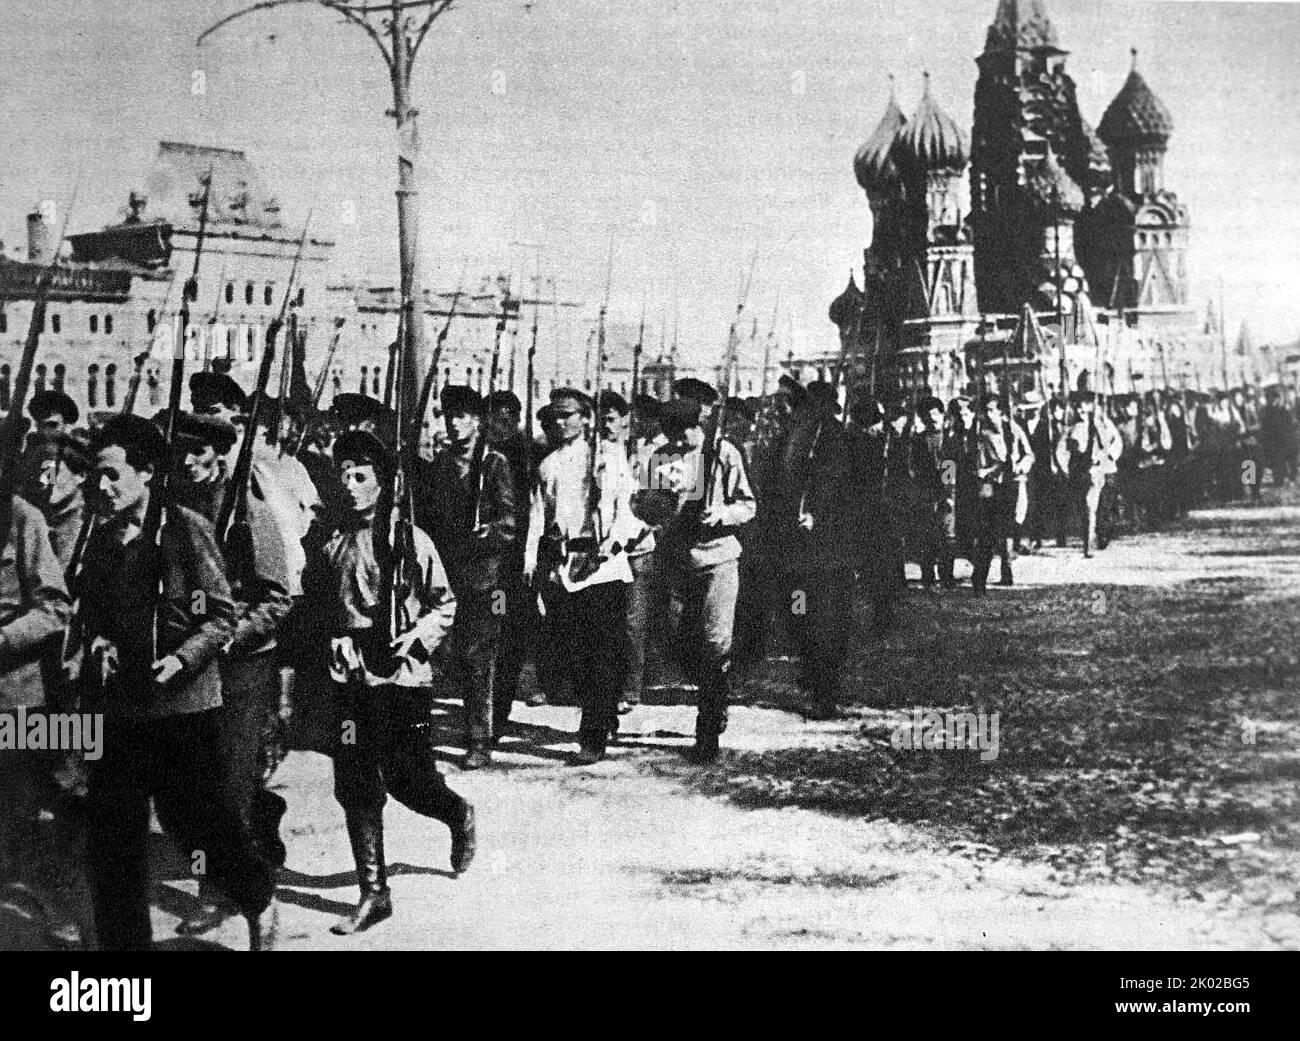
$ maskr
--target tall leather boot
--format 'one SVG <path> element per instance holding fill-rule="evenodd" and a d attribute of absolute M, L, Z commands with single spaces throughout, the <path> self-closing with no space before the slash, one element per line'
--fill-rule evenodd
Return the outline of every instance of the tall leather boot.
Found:
<path fill-rule="evenodd" d="M 717 758 L 719 751 L 719 737 L 727 728 L 727 709 L 731 687 L 730 663 L 726 662 L 712 670 L 705 678 L 700 690 L 696 724 L 696 741 L 690 757 L 696 762 L 711 762 Z"/>
<path fill-rule="evenodd" d="M 352 935 L 392 916 L 391 894 L 387 882 L 383 842 L 382 812 L 347 815 L 347 828 L 356 865 L 361 898 L 355 910 L 331 927 L 331 932 L 337 935 Z"/>

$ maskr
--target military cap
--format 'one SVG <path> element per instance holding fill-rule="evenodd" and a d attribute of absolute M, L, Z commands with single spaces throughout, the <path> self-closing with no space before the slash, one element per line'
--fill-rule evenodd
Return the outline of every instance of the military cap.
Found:
<path fill-rule="evenodd" d="M 863 398 L 854 402 L 849 411 L 852 419 L 861 426 L 869 427 L 884 421 L 884 411 L 880 403 L 870 398 Z"/>
<path fill-rule="evenodd" d="M 917 407 L 918 412 L 926 416 L 931 412 L 937 410 L 941 412 L 945 410 L 945 406 L 941 399 L 933 395 L 925 395 L 918 400 Z"/>
<path fill-rule="evenodd" d="M 797 379 L 787 373 L 780 376 L 778 380 L 778 391 L 784 391 L 800 397 L 804 392 L 804 387 L 799 383 Z"/>
<path fill-rule="evenodd" d="M 1094 404 L 1096 400 L 1095 392 L 1084 390 L 1074 392 L 1071 396 L 1072 403 L 1077 404 Z"/>
<path fill-rule="evenodd" d="M 28 413 L 39 422 L 55 414 L 61 416 L 66 424 L 75 424 L 81 416 L 78 407 L 71 397 L 59 390 L 47 389 L 39 391 L 33 395 L 28 405 Z"/>
<path fill-rule="evenodd" d="M 348 460 L 355 465 L 373 465 L 377 471 L 387 474 L 392 470 L 394 461 L 392 452 L 376 435 L 364 430 L 349 430 L 339 435 L 334 444 L 332 451 L 333 459 L 337 466 Z"/>
<path fill-rule="evenodd" d="M 195 411 L 203 411 L 215 405 L 223 405 L 240 413 L 246 413 L 248 409 L 248 396 L 235 380 L 227 375 L 213 371 L 197 371 L 190 376 L 189 383 L 191 406 Z"/>
<path fill-rule="evenodd" d="M 178 414 L 176 425 L 176 442 L 178 451 L 189 451 L 196 447 L 211 447 L 219 454 L 224 455 L 232 449 L 238 436 L 235 426 L 222 418 L 203 414 L 182 412 Z"/>
<path fill-rule="evenodd" d="M 593 403 L 591 397 L 581 391 L 571 387 L 561 387 L 550 391 L 550 402 L 552 406 L 562 400 L 568 400 L 576 402 L 584 411 L 589 412 L 593 410 Z"/>
<path fill-rule="evenodd" d="M 677 431 L 700 425 L 700 408 L 699 403 L 687 397 L 679 397 L 664 403 L 662 407 L 661 422 L 665 428 Z"/>
<path fill-rule="evenodd" d="M 36 443 L 30 450 L 30 460 L 37 465 L 46 461 L 58 461 L 77 473 L 85 473 L 89 470 L 92 460 L 88 442 L 77 436 L 64 432 L 50 438 L 45 438 Z"/>
<path fill-rule="evenodd" d="M 835 387 L 827 381 L 817 380 L 811 382 L 803 389 L 808 400 L 813 404 L 825 407 L 837 404 L 838 400 L 838 393 Z"/>
<path fill-rule="evenodd" d="M 166 443 L 164 435 L 156 423 L 142 416 L 117 412 L 93 433 L 90 445 L 91 454 L 97 454 L 105 448 L 114 445 L 122 447 L 126 452 L 128 464 L 137 469 L 143 469 L 150 465 L 157 471 L 166 457 Z"/>
<path fill-rule="evenodd" d="M 624 397 L 618 393 L 610 390 L 600 391 L 598 398 L 602 413 L 612 410 L 623 416 L 627 415 L 629 410 L 628 403 Z"/>
<path fill-rule="evenodd" d="M 637 394 L 634 399 L 634 406 L 637 414 L 641 419 L 649 420 L 661 418 L 662 404 L 657 398 L 647 394 Z"/>
<path fill-rule="evenodd" d="M 717 402 L 719 396 L 715 388 L 695 377 L 687 377 L 674 381 L 673 392 L 675 397 L 690 399 L 702 405 L 711 405 Z"/>
<path fill-rule="evenodd" d="M 495 412 L 496 410 L 506 408 L 515 413 L 522 412 L 522 404 L 518 396 L 508 389 L 495 390 L 487 396 L 485 404 L 487 411 Z"/>
<path fill-rule="evenodd" d="M 728 416 L 742 418 L 751 423 L 757 414 L 754 409 L 746 399 L 738 397 L 729 397 L 726 401 L 726 409 Z"/>
<path fill-rule="evenodd" d="M 481 395 L 471 387 L 464 385 L 448 385 L 440 392 L 440 402 L 443 415 L 454 415 L 469 414 L 480 416 L 484 413 L 485 403 Z"/>
<path fill-rule="evenodd" d="M 334 395 L 329 411 L 342 422 L 357 422 L 365 420 L 377 420 L 388 410 L 379 399 L 355 392 L 345 392 Z"/>

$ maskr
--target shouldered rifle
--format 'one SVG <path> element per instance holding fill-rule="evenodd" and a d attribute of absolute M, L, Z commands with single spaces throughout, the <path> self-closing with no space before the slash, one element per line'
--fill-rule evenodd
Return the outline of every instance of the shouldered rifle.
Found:
<path fill-rule="evenodd" d="M 321 402 L 335 355 L 341 339 L 342 332 L 346 319 L 339 315 L 335 320 L 335 331 L 313 389 L 311 409 L 305 418 L 292 455 L 299 457 L 308 444 L 313 422 L 319 414 Z"/>
<path fill-rule="evenodd" d="M 443 350 L 463 289 L 464 281 L 468 265 L 468 257 L 466 257 L 459 281 L 443 325 L 437 336 L 429 368 L 425 375 L 416 408 L 416 414 L 411 417 L 411 427 L 408 436 L 412 443 L 417 443 L 431 402 L 434 389 L 436 388 Z"/>
<path fill-rule="evenodd" d="M 477 531 L 482 525 L 482 503 L 485 487 L 485 460 L 488 447 L 488 434 L 485 423 L 481 423 L 473 458 L 471 471 L 475 487 L 473 518 L 471 532 Z M 490 365 L 488 391 L 484 401 L 489 400 L 495 391 L 500 359 L 501 341 L 507 325 L 511 301 L 509 281 L 502 302 L 501 312 L 496 329 L 494 347 Z"/>
<path fill-rule="evenodd" d="M 535 366 L 539 327 L 540 303 L 540 270 L 537 272 L 537 294 L 535 298 L 531 340 L 526 361 L 526 380 L 524 414 L 526 447 L 525 460 L 525 489 L 531 491 L 533 481 L 534 459 L 535 451 L 533 441 L 534 434 L 533 423 Z"/>
<path fill-rule="evenodd" d="M 632 379 L 631 392 L 629 399 L 629 419 L 626 449 L 629 458 L 635 453 L 636 442 L 637 414 L 636 400 L 639 393 L 639 385 L 640 363 L 644 344 L 646 301 L 643 295 L 643 300 L 637 340 L 633 349 Z"/>
<path fill-rule="evenodd" d="M 165 431 L 165 446 L 160 473 L 154 475 L 142 535 L 154 549 L 155 595 L 151 623 L 151 662 L 159 658 L 160 613 L 165 597 L 165 567 L 162 554 L 163 538 L 168 519 L 176 425 L 184 386 L 185 350 L 190 324 L 190 303 L 198 299 L 199 287 L 198 278 L 208 219 L 213 173 L 211 165 L 207 175 L 199 221 L 192 272 L 183 289 L 179 319 L 179 336 L 174 344 Z"/>

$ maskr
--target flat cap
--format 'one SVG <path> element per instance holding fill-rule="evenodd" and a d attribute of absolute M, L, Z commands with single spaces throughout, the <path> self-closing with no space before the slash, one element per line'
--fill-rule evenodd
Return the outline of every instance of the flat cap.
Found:
<path fill-rule="evenodd" d="M 711 405 L 717 402 L 719 395 L 715 388 L 695 377 L 686 377 L 673 382 L 673 393 L 676 398 L 687 398 L 704 405 Z"/>
<path fill-rule="evenodd" d="M 176 427 L 177 447 L 178 451 L 188 451 L 195 447 L 211 447 L 219 454 L 223 455 L 229 452 L 236 442 L 238 434 L 234 425 L 219 417 L 193 413 L 178 413 Z"/>
<path fill-rule="evenodd" d="M 364 430 L 351 430 L 343 433 L 335 441 L 332 452 L 335 464 L 340 465 L 345 462 L 361 465 L 369 464 L 385 474 L 392 472 L 394 462 L 393 453 L 376 435 Z"/>
<path fill-rule="evenodd" d="M 191 374 L 189 381 L 191 408 L 197 411 L 202 411 L 215 405 L 222 405 L 240 413 L 246 413 L 248 409 L 248 397 L 244 390 L 230 376 L 213 371 L 201 371 Z"/>
<path fill-rule="evenodd" d="M 70 396 L 59 390 L 47 389 L 35 393 L 30 400 L 27 411 L 38 422 L 56 414 L 62 417 L 66 424 L 75 424 L 81 416 L 78 407 Z"/>
<path fill-rule="evenodd" d="M 456 415 L 469 414 L 480 416 L 484 413 L 485 403 L 483 397 L 469 385 L 448 385 L 440 392 L 440 401 L 441 409 L 444 415 Z"/>

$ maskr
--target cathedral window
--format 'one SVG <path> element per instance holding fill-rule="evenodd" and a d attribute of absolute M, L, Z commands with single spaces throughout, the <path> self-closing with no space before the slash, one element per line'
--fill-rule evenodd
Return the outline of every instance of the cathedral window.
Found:
<path fill-rule="evenodd" d="M 105 335 L 111 335 L 113 332 L 113 316 L 107 313 L 104 317 L 104 331 Z"/>
<path fill-rule="evenodd" d="M 245 300 L 246 304 L 250 305 L 253 303 L 254 295 L 254 284 L 250 281 L 246 283 L 245 292 Z"/>
<path fill-rule="evenodd" d="M 38 393 L 46 390 L 47 374 L 47 367 L 43 364 L 37 364 L 35 367 L 35 388 Z"/>
<path fill-rule="evenodd" d="M 61 333 L 61 316 L 56 313 L 51 316 L 51 331 L 54 333 Z"/>
<path fill-rule="evenodd" d="M 105 406 L 111 409 L 116 407 L 116 380 L 117 366 L 111 362 L 105 369 Z"/>
<path fill-rule="evenodd" d="M 98 332 L 98 316 L 92 313 L 89 317 L 89 331 L 92 335 Z"/>
<path fill-rule="evenodd" d="M 381 369 L 377 366 L 376 366 L 373 373 L 372 384 L 373 396 L 379 397 L 380 391 L 380 387 Z"/>
<path fill-rule="evenodd" d="M 98 404 L 99 365 L 95 363 L 91 363 L 87 368 L 86 386 L 88 407 L 92 409 L 96 408 Z"/>
<path fill-rule="evenodd" d="M 53 372 L 53 390 L 61 392 L 64 390 L 66 375 L 66 368 L 64 364 L 60 363 L 55 365 Z"/>
<path fill-rule="evenodd" d="M 232 305 L 234 296 L 234 286 L 233 282 L 228 282 L 225 287 L 225 302 Z"/>
<path fill-rule="evenodd" d="M 265 305 L 270 306 L 273 302 L 273 287 L 269 282 L 264 288 L 264 292 L 263 296 Z"/>
<path fill-rule="evenodd" d="M 368 366 L 362 366 L 360 372 L 360 379 L 359 392 L 363 395 L 367 393 L 367 378 L 369 371 Z"/>

